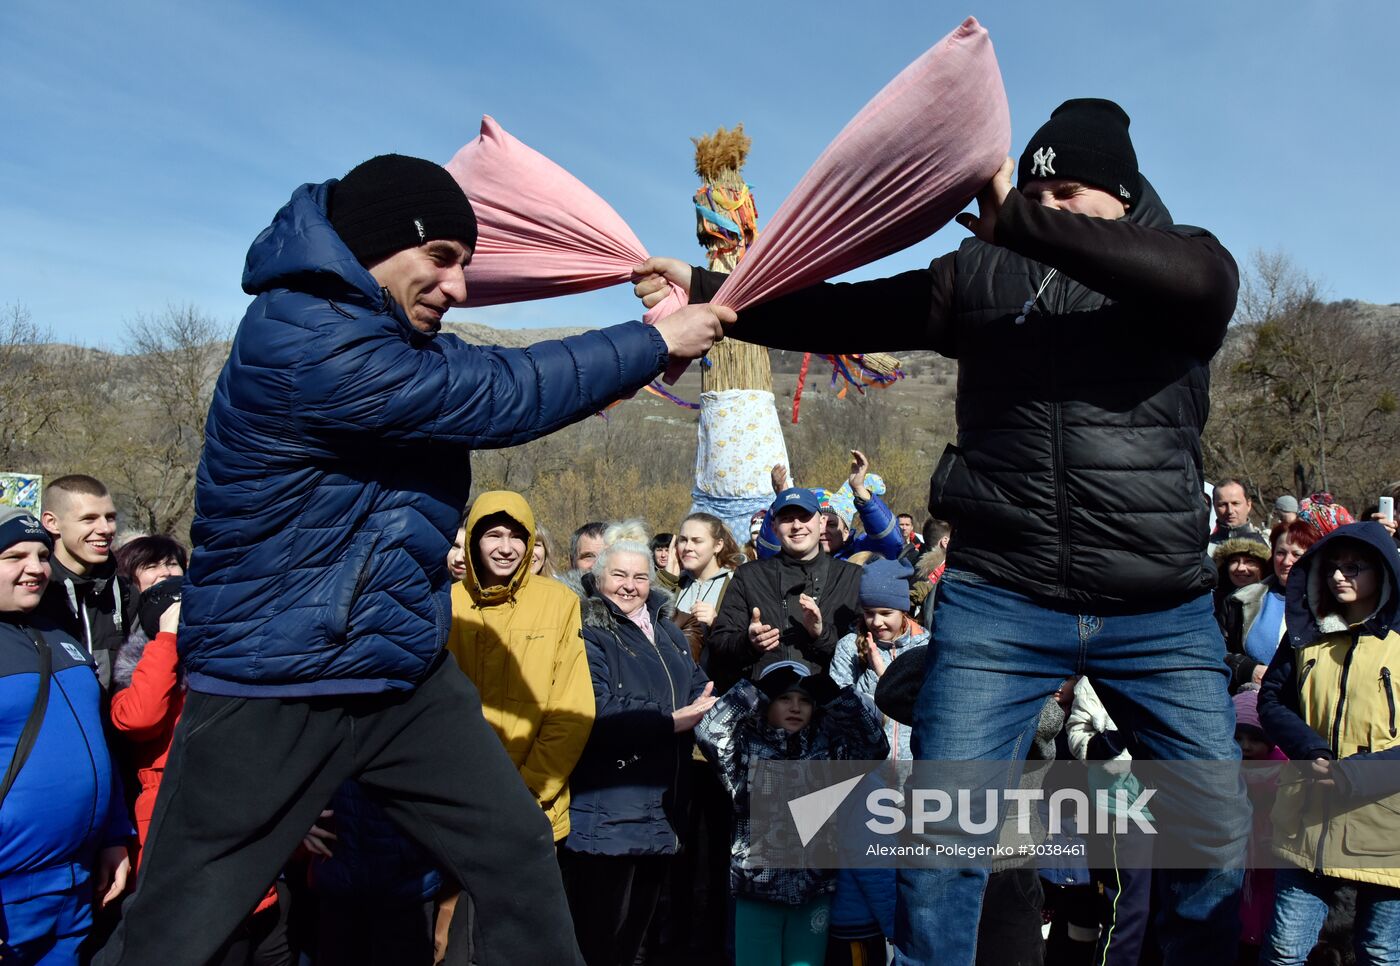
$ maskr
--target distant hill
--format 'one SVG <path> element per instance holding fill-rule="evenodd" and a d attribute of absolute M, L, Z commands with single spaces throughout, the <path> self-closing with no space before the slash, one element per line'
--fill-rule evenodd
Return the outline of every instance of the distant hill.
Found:
<path fill-rule="evenodd" d="M 1363 302 L 1351 299 L 1343 299 L 1335 303 L 1363 321 L 1373 323 L 1387 324 L 1400 326 L 1400 303 L 1382 304 Z"/>
<path fill-rule="evenodd" d="M 512 348 L 524 347 L 540 341 L 555 340 L 578 334 L 589 330 L 581 327 L 502 329 L 475 323 L 444 322 L 443 330 L 454 334 L 468 342 L 483 345 L 495 345 Z"/>

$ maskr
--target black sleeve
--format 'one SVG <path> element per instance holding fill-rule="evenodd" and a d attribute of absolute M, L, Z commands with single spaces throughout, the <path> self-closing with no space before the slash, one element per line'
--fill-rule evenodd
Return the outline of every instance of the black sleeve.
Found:
<path fill-rule="evenodd" d="M 1301 716 L 1297 700 L 1297 669 L 1294 649 L 1285 640 L 1279 646 L 1263 678 L 1257 701 L 1257 709 L 1262 727 L 1268 737 L 1293 761 L 1310 761 L 1316 758 L 1332 759 L 1336 757 L 1326 740 L 1309 726 Z"/>
<path fill-rule="evenodd" d="M 1086 760 L 1112 760 L 1122 753 L 1126 744 L 1121 732 L 1117 730 L 1109 730 L 1093 736 L 1089 741 L 1086 748 Z"/>
<path fill-rule="evenodd" d="M 1254 672 L 1257 662 L 1247 654 L 1226 653 L 1225 662 L 1230 670 L 1230 690 L 1232 694 L 1238 691 L 1241 686 L 1252 681 Z"/>
<path fill-rule="evenodd" d="M 1191 335 L 1199 346 L 1212 352 L 1219 345 L 1235 308 L 1239 281 L 1236 261 L 1214 236 L 1201 229 L 1178 226 L 1166 229 L 1141 226 L 1126 219 L 1112 220 L 1047 208 L 1013 191 L 1005 199 L 996 224 L 996 243 L 1024 256 L 1056 268 L 1082 284 L 1113 299 L 1171 317 L 1182 332 Z"/>
<path fill-rule="evenodd" d="M 846 283 L 821 283 L 743 309 L 728 334 L 741 340 L 773 348 L 805 352 L 837 354 L 930 349 L 951 357 L 956 356 L 949 311 L 952 289 L 953 255 L 935 260 L 929 267 L 881 279 Z M 727 276 L 697 267 L 693 269 L 690 297 L 691 303 L 709 302 Z"/>
<path fill-rule="evenodd" d="M 725 672 L 744 668 L 754 663 L 756 655 L 748 638 L 748 628 L 751 618 L 751 608 L 756 605 L 750 602 L 750 573 L 746 570 L 750 565 L 744 565 L 737 570 L 727 586 L 714 620 L 705 638 L 711 661 L 719 663 L 711 668 L 711 678 L 721 678 Z"/>

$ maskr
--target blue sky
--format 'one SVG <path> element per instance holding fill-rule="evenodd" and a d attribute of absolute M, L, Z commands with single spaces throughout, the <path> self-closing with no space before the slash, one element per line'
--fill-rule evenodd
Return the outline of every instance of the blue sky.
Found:
<path fill-rule="evenodd" d="M 1394 184 L 1400 152 L 1400 80 L 1394 44 L 1400 33 L 1400 3 L 1372 2 L 965 3 L 828 0 L 768 0 L 722 8 L 665 1 L 373 4 L 356 0 L 238 3 L 140 0 L 88 5 L 9 0 L 0 9 L 0 306 L 19 303 L 61 340 L 116 346 L 125 320 L 187 302 L 232 323 L 248 302 L 238 286 L 246 246 L 300 183 L 336 177 L 364 158 L 392 150 L 445 161 L 476 134 L 482 113 L 570 170 L 618 209 L 652 252 L 699 259 L 693 233 L 691 136 L 742 121 L 755 142 L 746 171 L 763 218 L 772 212 L 834 134 L 883 84 L 970 12 L 991 32 L 1009 98 L 1015 151 L 1061 100 L 1076 96 L 1110 96 L 1127 108 L 1141 164 L 1179 221 L 1209 227 L 1245 262 L 1253 249 L 1283 249 L 1333 297 L 1400 303 L 1400 192 Z M 636 316 L 634 299 L 622 286 L 602 293 L 448 315 L 499 326 L 602 325 Z M 954 224 L 921 244 L 850 275 L 867 278 L 918 265 L 955 246 L 965 232 Z"/>

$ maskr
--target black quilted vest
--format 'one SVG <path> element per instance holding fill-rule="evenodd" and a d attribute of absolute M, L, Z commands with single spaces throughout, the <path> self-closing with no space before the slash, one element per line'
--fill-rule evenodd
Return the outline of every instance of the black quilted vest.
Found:
<path fill-rule="evenodd" d="M 1023 323 L 1015 321 L 1051 269 L 1005 249 L 969 239 L 955 255 L 953 345 L 958 359 L 957 443 L 946 450 L 931 481 L 930 512 L 954 524 L 947 563 L 1065 610 L 1089 612 L 1127 612 L 1167 608 L 1210 590 L 1216 575 L 1206 556 L 1207 527 L 1200 436 L 1209 412 L 1209 359 L 1216 347 L 1189 346 L 1174 332 L 1180 320 L 1146 306 L 1116 303 L 1057 272 Z M 1150 227 L 1171 227 L 1170 215 L 1145 180 L 1143 202 L 1127 217 Z M 1176 232 L 1203 234 L 1200 229 L 1177 227 Z"/>

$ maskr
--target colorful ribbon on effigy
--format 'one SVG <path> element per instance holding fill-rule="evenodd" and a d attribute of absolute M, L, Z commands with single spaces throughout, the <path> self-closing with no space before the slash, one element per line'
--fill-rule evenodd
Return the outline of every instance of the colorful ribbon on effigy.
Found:
<path fill-rule="evenodd" d="M 695 403 L 689 402 L 673 394 L 654 382 L 642 388 L 653 395 L 671 402 L 683 408 L 694 410 L 699 410 L 701 407 L 699 403 Z"/>
<path fill-rule="evenodd" d="M 740 259 L 745 255 L 750 239 L 756 239 L 758 233 L 756 207 L 749 185 L 744 184 L 736 189 L 717 184 L 710 184 L 699 187 L 694 197 L 698 220 L 697 232 L 721 242 L 714 250 L 722 254 L 733 253 Z"/>
<path fill-rule="evenodd" d="M 832 365 L 831 387 L 835 387 L 841 379 L 864 395 L 865 387 L 886 388 L 905 376 L 894 359 L 879 353 L 879 365 L 872 365 L 876 357 L 863 354 L 834 355 L 830 354 L 815 354 Z M 801 401 L 809 371 L 812 353 L 804 353 L 793 398 L 792 423 L 798 423 Z M 844 397 L 847 387 L 843 387 L 838 396 Z"/>

